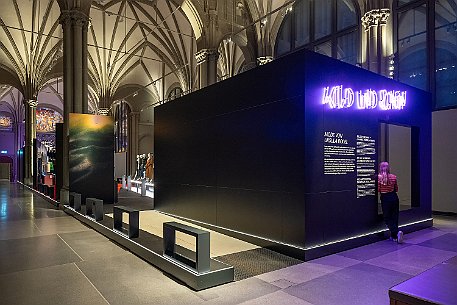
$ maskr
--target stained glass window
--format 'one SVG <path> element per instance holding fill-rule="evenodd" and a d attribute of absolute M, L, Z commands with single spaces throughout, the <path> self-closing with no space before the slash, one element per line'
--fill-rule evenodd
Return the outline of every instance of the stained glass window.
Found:
<path fill-rule="evenodd" d="M 128 141 L 128 123 L 129 107 L 125 101 L 121 101 L 116 108 L 115 113 L 115 152 L 122 152 L 127 151 Z"/>
<path fill-rule="evenodd" d="M 45 108 L 41 108 L 36 110 L 36 131 L 38 132 L 42 132 L 46 133 L 55 132 L 55 124 L 58 123 L 62 123 L 63 119 L 62 115 L 54 110 Z"/>
<path fill-rule="evenodd" d="M 10 117 L 6 116 L 0 116 L 0 128 L 9 129 L 12 127 L 12 119 Z"/>

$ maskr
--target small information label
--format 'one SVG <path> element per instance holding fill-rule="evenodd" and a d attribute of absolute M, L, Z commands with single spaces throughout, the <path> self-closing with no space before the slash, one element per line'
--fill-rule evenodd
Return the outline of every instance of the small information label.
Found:
<path fill-rule="evenodd" d="M 355 147 L 349 145 L 348 139 L 344 138 L 343 133 L 331 132 L 324 132 L 324 175 L 343 175 L 355 172 L 356 166 L 355 151 Z"/>
<path fill-rule="evenodd" d="M 376 140 L 369 136 L 357 135 L 357 164 L 356 162 L 357 170 L 357 198 L 368 196 L 375 196 L 376 194 L 375 170 L 376 146 Z"/>

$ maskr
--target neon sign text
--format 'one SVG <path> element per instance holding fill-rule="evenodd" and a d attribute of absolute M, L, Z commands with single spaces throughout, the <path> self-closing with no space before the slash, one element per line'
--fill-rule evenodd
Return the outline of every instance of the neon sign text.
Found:
<path fill-rule="evenodd" d="M 351 88 L 344 88 L 341 84 L 340 86 L 324 87 L 323 93 L 322 104 L 327 104 L 332 109 L 339 109 L 356 107 L 358 109 L 374 109 L 378 108 L 382 110 L 402 110 L 406 105 L 406 91 L 385 90 L 385 89 L 376 91 L 371 89 L 361 90 L 355 91 Z"/>

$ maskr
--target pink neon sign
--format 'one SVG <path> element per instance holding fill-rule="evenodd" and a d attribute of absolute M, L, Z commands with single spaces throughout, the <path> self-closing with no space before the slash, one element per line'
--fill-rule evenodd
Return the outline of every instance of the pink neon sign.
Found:
<path fill-rule="evenodd" d="M 341 84 L 340 86 L 324 87 L 323 92 L 322 104 L 327 105 L 332 109 L 354 108 L 361 109 L 374 109 L 378 108 L 382 110 L 402 110 L 406 105 L 406 91 L 385 90 L 385 89 L 376 91 L 371 89 L 361 90 L 355 91 L 351 88 L 344 88 Z"/>

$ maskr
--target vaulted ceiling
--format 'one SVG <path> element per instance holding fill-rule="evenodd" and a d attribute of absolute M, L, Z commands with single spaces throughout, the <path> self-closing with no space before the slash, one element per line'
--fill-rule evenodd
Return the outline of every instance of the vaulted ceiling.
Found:
<path fill-rule="evenodd" d="M 125 99 L 138 108 L 167 99 L 168 92 L 178 85 L 184 92 L 196 89 L 197 75 L 196 51 L 201 48 L 216 48 L 220 53 L 218 65 L 219 77 L 223 79 L 239 73 L 246 64 L 255 64 L 257 57 L 265 54 L 265 44 L 272 50 L 271 43 L 278 29 L 287 6 L 280 6 L 293 3 L 283 0 L 136 0 L 80 0 L 83 5 L 90 6 L 90 24 L 88 30 L 89 108 L 94 111 L 100 107 L 108 107 L 116 100 Z M 62 76 L 62 41 L 63 33 L 59 20 L 61 8 L 74 2 L 68 0 L 2 0 L 0 15 L 0 84 L 16 87 L 24 96 L 36 99 L 41 103 L 63 107 Z M 217 18 L 214 31 L 210 31 L 212 19 L 215 11 Z M 8 93 L 6 89 L 0 92 L 0 99 Z M 261 41 L 260 36 L 267 37 Z"/>

